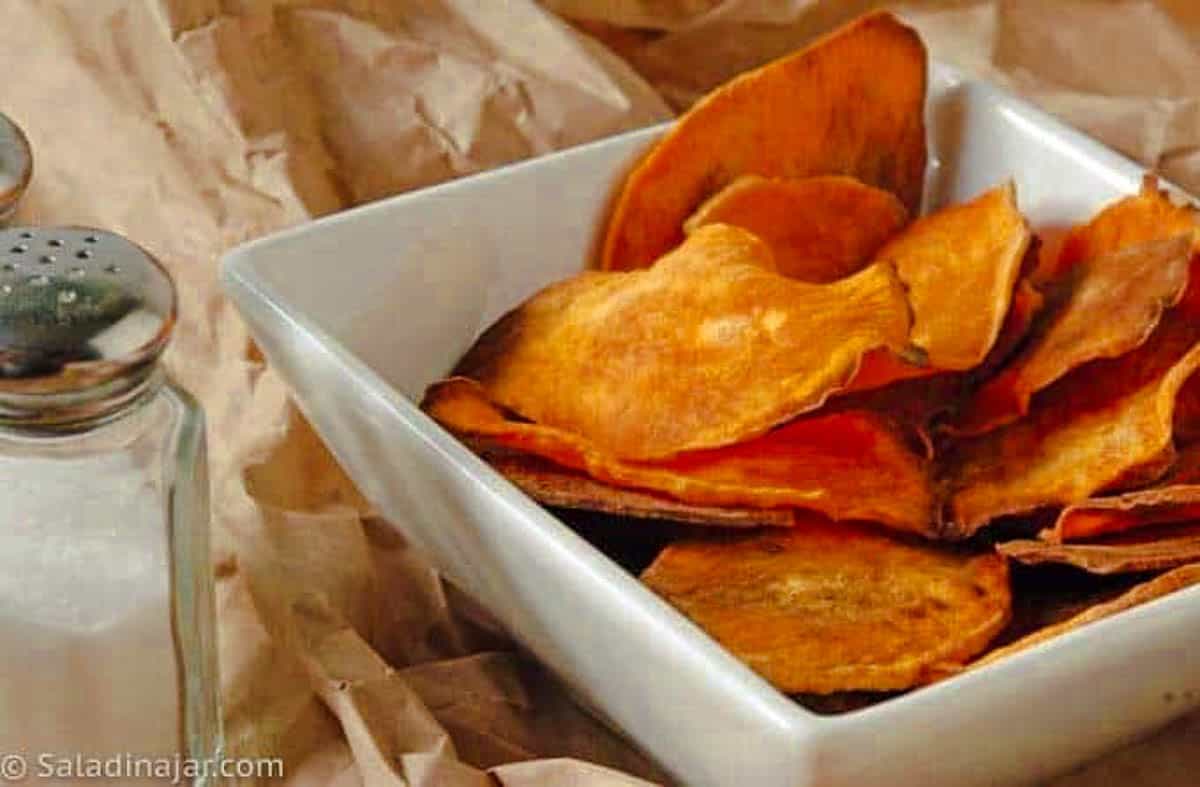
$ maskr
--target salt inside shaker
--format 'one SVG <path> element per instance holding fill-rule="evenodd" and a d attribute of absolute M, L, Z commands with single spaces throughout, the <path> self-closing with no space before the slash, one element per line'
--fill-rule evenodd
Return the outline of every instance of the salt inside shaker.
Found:
<path fill-rule="evenodd" d="M 88 228 L 0 228 L 0 521 L 0 751 L 37 756 L 217 758 L 220 748 L 213 596 L 208 547 L 208 489 L 202 412 L 191 398 L 168 381 L 158 363 L 176 320 L 176 294 L 169 275 L 150 255 L 120 236 Z"/>

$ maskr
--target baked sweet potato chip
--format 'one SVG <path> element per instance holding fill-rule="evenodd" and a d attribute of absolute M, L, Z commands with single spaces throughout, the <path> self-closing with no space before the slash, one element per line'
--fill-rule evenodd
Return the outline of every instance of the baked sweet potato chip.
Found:
<path fill-rule="evenodd" d="M 1192 239 L 1191 234 L 1135 245 L 1078 263 L 1063 296 L 1044 317 L 1042 327 L 1017 356 L 998 374 L 981 387 L 954 428 L 957 433 L 965 435 L 979 434 L 1011 422 L 1026 414 L 1033 395 L 1087 362 L 1101 358 L 1115 358 L 1136 348 L 1150 336 L 1165 310 L 1178 302 L 1188 284 Z"/>
<path fill-rule="evenodd" d="M 463 359 L 455 373 L 481 382 L 491 400 L 527 419 L 583 437 L 612 457 L 645 460 L 663 458 L 683 452 L 740 443 L 817 407 L 854 377 L 864 353 L 882 346 L 903 354 L 908 339 L 909 315 L 903 287 L 891 267 L 879 263 L 836 283 L 816 284 L 794 281 L 772 272 L 770 250 L 745 230 L 718 224 L 698 229 L 685 243 L 648 270 L 623 273 L 587 273 L 543 290 L 489 329 Z"/>
<path fill-rule="evenodd" d="M 431 386 L 422 407 L 448 429 L 484 447 L 497 447 L 550 460 L 561 467 L 573 469 L 609 485 L 652 492 L 693 506 L 778 509 L 798 508 L 820 512 L 834 519 L 868 519 L 901 530 L 933 536 L 932 489 L 926 463 L 883 415 L 862 411 L 843 411 L 797 419 L 762 436 L 733 446 L 685 453 L 663 461 L 637 462 L 615 458 L 584 438 L 558 429 L 513 419 L 487 400 L 482 388 L 471 380 L 456 378 Z"/>
<path fill-rule="evenodd" d="M 1048 563 L 1071 565 L 1094 574 L 1108 574 L 1159 571 L 1193 563 L 1200 562 L 1200 524 L 1191 522 L 1186 524 L 1110 536 L 1093 542 L 1064 544 L 1031 539 L 1009 541 L 998 545 L 997 550 L 1002 554 L 1019 562 L 1032 565 Z"/>
<path fill-rule="evenodd" d="M 1040 534 L 1041 539 L 1054 543 L 1078 541 L 1154 525 L 1200 519 L 1200 446 L 1192 445 L 1181 450 L 1171 470 L 1152 487 L 1109 497 L 1093 498 L 1065 508 L 1060 514 L 1053 527 Z"/>
<path fill-rule="evenodd" d="M 913 312 L 912 343 L 926 351 L 930 369 L 949 371 L 972 369 L 982 363 L 997 340 L 1008 313 L 1015 286 L 1033 236 L 1016 204 L 1015 187 L 1010 183 L 987 192 L 969 202 L 944 209 L 915 221 L 882 248 L 875 260 L 893 265 L 907 288 Z"/>
<path fill-rule="evenodd" d="M 996 554 L 968 554 L 942 547 L 899 541 L 860 527 L 811 518 L 791 528 L 724 540 L 682 541 L 668 546 L 640 578 L 737 657 L 782 691 L 824 694 L 850 690 L 897 690 L 928 683 L 953 673 L 987 645 L 1010 619 L 1011 599 L 1006 562 Z"/>
<path fill-rule="evenodd" d="M 1200 582 L 1200 565 L 1194 564 L 1177 568 L 1133 588 L 1115 599 L 1095 606 L 1063 622 L 1046 627 L 1008 645 L 991 651 L 973 664 L 972 668 L 985 666 L 1013 654 L 1043 643 L 1065 633 L 1167 595 Z"/>
<path fill-rule="evenodd" d="M 618 198 L 602 250 L 601 269 L 626 270 L 648 267 L 682 240 L 684 220 L 707 199 L 744 174 L 797 179 L 820 175 L 846 175 L 895 194 L 914 216 L 919 208 L 926 163 L 924 108 L 926 85 L 926 52 L 917 34 L 886 12 L 866 15 L 794 54 L 737 77 L 699 102 L 658 142 L 628 177 Z"/>
<path fill-rule="evenodd" d="M 1181 444 L 1200 442 L 1200 377 L 1193 377 L 1183 388 L 1177 397 L 1174 429 L 1177 441 Z M 1200 266 L 1200 262 L 1194 261 L 1194 265 Z"/>
<path fill-rule="evenodd" d="M 976 438 L 956 444 L 944 459 L 950 495 L 946 535 L 970 535 L 996 516 L 1029 512 L 1042 507 L 1075 504 L 1105 490 L 1119 490 L 1146 484 L 1166 473 L 1174 459 L 1173 416 L 1176 395 L 1200 363 L 1200 282 L 1191 282 L 1183 300 L 1163 317 L 1156 331 L 1139 348 L 1119 358 L 1094 361 L 1076 370 L 1040 394 L 1026 419 Z"/>
<path fill-rule="evenodd" d="M 1018 281 L 1013 293 L 1012 301 L 999 334 L 988 355 L 977 369 L 972 370 L 972 374 L 982 379 L 988 377 L 1003 365 L 1026 339 L 1045 306 L 1046 297 L 1031 282 L 1028 278 L 1023 278 Z M 1036 237 L 1035 242 L 1030 244 L 1031 251 L 1036 248 Z"/>
<path fill-rule="evenodd" d="M 581 473 L 572 472 L 535 457 L 516 454 L 484 453 L 486 461 L 529 496 L 546 506 L 593 511 L 620 516 L 735 528 L 768 526 L 787 527 L 794 523 L 795 515 L 792 509 L 761 509 L 689 505 L 652 493 L 617 487 L 597 481 Z"/>
<path fill-rule="evenodd" d="M 1200 241 L 1200 215 L 1194 207 L 1175 205 L 1158 186 L 1154 176 L 1146 176 L 1140 193 L 1120 200 L 1107 207 L 1088 223 L 1074 228 L 1064 240 L 1057 258 L 1039 272 L 1039 281 L 1060 279 L 1078 264 L 1128 247 L 1151 241 L 1168 239 L 1183 234 L 1189 234 Z"/>
<path fill-rule="evenodd" d="M 835 281 L 857 272 L 867 265 L 885 242 L 907 223 L 908 214 L 903 204 L 892 194 L 844 176 L 826 176 L 796 180 L 770 179 L 755 175 L 746 175 L 739 178 L 705 202 L 684 224 L 685 232 L 690 234 L 700 227 L 715 223 L 725 223 L 746 229 L 766 242 L 773 252 L 780 273 L 798 280 L 821 283 Z"/>

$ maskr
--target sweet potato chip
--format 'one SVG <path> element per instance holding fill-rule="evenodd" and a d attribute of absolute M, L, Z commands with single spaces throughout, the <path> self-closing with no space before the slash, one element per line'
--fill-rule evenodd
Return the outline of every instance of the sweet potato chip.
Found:
<path fill-rule="evenodd" d="M 1114 496 L 1090 499 L 1063 509 L 1053 527 L 1040 534 L 1041 539 L 1054 543 L 1084 540 L 1152 525 L 1200 519 L 1200 446 L 1192 445 L 1181 450 L 1171 470 L 1152 487 Z"/>
<path fill-rule="evenodd" d="M 1015 286 L 1033 236 L 1017 206 L 1014 186 L 1010 183 L 987 192 L 969 202 L 947 208 L 917 220 L 886 244 L 875 259 L 893 265 L 907 288 L 913 311 L 912 343 L 926 351 L 931 369 L 949 371 L 970 369 L 982 363 L 997 340 L 1009 310 Z"/>
<path fill-rule="evenodd" d="M 1200 241 L 1200 215 L 1194 207 L 1174 205 L 1158 187 L 1154 176 L 1146 176 L 1140 194 L 1125 198 L 1107 207 L 1087 224 L 1073 228 L 1063 242 L 1057 259 L 1040 271 L 1039 280 L 1058 280 L 1079 263 L 1149 241 L 1164 240 L 1183 234 L 1189 234 Z"/>
<path fill-rule="evenodd" d="M 1170 594 L 1186 587 L 1200 583 L 1200 565 L 1194 564 L 1177 568 L 1135 587 L 1113 600 L 1095 606 L 1066 621 L 1046 627 L 1008 645 L 991 651 L 973 664 L 972 668 L 980 667 L 1040 644 L 1068 632 Z"/>
<path fill-rule="evenodd" d="M 487 400 L 480 385 L 461 377 L 431 386 L 423 407 L 448 429 L 480 445 L 498 447 L 547 459 L 562 467 L 577 470 L 607 484 L 653 492 L 690 505 L 744 508 L 800 508 L 820 512 L 836 519 L 867 519 L 906 531 L 932 535 L 932 489 L 925 462 L 882 414 L 844 411 L 798 419 L 757 438 L 733 446 L 685 453 L 668 460 L 637 462 L 615 458 L 586 439 L 552 427 L 515 420 Z"/>
<path fill-rule="evenodd" d="M 986 378 L 1003 366 L 1013 353 L 1026 339 L 1045 305 L 1045 297 L 1026 277 L 1018 281 L 1013 293 L 1011 305 L 1001 328 L 1000 333 L 984 361 L 972 373 L 979 378 Z"/>
<path fill-rule="evenodd" d="M 1183 388 L 1178 395 L 1176 404 L 1174 429 L 1177 441 L 1181 444 L 1200 442 L 1200 377 L 1193 377 Z"/>
<path fill-rule="evenodd" d="M 946 535 L 968 536 L 995 517 L 1032 511 L 1041 507 L 1078 503 L 1101 491 L 1122 489 L 1151 482 L 1167 471 L 1174 457 L 1173 416 L 1176 395 L 1200 363 L 1200 282 L 1192 282 L 1182 302 L 1165 315 L 1153 335 L 1139 348 L 1119 358 L 1094 361 L 1076 370 L 1037 396 L 1027 419 L 959 444 L 944 458 L 950 495 Z"/>
<path fill-rule="evenodd" d="M 903 353 L 910 323 L 903 286 L 888 265 L 873 265 L 853 276 L 828 285 L 793 281 L 769 270 L 772 259 L 766 245 L 745 230 L 718 224 L 698 229 L 683 245 L 646 271 L 584 274 L 544 290 L 492 326 L 466 355 L 455 373 L 481 382 L 491 400 L 532 421 L 579 435 L 613 457 L 644 460 L 741 442 L 817 407 L 854 377 L 863 354 L 882 346 Z"/>
<path fill-rule="evenodd" d="M 768 179 L 753 174 L 739 178 L 704 203 L 684 224 L 685 231 L 690 234 L 700 227 L 715 223 L 725 223 L 746 229 L 766 242 L 773 252 L 780 273 L 798 280 L 821 283 L 835 281 L 857 272 L 867 265 L 887 240 L 907 223 L 908 214 L 903 204 L 892 194 L 844 176 L 825 176 L 798 180 Z"/>
<path fill-rule="evenodd" d="M 1110 536 L 1094 542 L 1075 544 L 1052 543 L 1042 540 L 1016 540 L 998 544 L 997 549 L 1001 554 L 1025 564 L 1034 565 L 1048 563 L 1071 565 L 1094 574 L 1107 574 L 1158 571 L 1200 562 L 1200 524 L 1192 523 Z"/>
<path fill-rule="evenodd" d="M 830 523 L 815 517 L 786 530 L 759 533 L 730 540 L 681 541 L 667 547 L 641 577 L 646 584 L 781 691 L 824 694 L 849 690 L 895 690 L 931 682 L 954 672 L 985 647 L 1006 624 L 1012 608 L 1006 561 L 994 554 L 975 554 L 896 540 L 862 527 Z"/>
<path fill-rule="evenodd" d="M 659 519 L 690 524 L 728 527 L 791 526 L 796 518 L 792 509 L 756 509 L 689 505 L 655 494 L 605 484 L 580 473 L 571 472 L 534 457 L 511 454 L 486 454 L 484 458 L 500 473 L 534 499 L 546 506 L 594 511 L 620 516 L 647 519 Z"/>
<path fill-rule="evenodd" d="M 895 194 L 913 215 L 919 210 L 926 162 L 924 114 L 926 83 L 926 52 L 917 34 L 886 12 L 866 15 L 794 54 L 737 77 L 696 104 L 632 171 L 619 195 L 605 240 L 600 267 L 607 270 L 629 270 L 647 267 L 683 240 L 683 221 L 706 200 L 739 177 L 746 174 L 797 179 L 820 175 L 846 175 Z"/>
<path fill-rule="evenodd" d="M 1007 366 L 980 389 L 955 427 L 955 433 L 966 435 L 979 434 L 1011 422 L 1027 413 L 1034 393 L 1045 388 L 1084 363 L 1101 358 L 1115 358 L 1136 348 L 1150 336 L 1165 310 L 1178 302 L 1188 284 L 1192 239 L 1189 234 L 1170 239 L 1131 246 L 1076 264 L 1064 297 L 1054 305 L 1036 335 Z"/>

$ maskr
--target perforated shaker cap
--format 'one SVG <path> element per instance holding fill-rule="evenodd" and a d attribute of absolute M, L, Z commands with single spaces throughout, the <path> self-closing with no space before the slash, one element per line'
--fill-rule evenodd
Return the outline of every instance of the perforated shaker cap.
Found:
<path fill-rule="evenodd" d="M 8 117 L 0 113 L 0 223 L 5 222 L 15 210 L 28 185 L 32 175 L 32 156 L 30 146 L 27 139 L 19 127 Z"/>
<path fill-rule="evenodd" d="M 51 426 L 83 422 L 120 409 L 144 390 L 171 335 L 176 317 L 176 293 L 169 275 L 153 257 L 126 239 L 108 232 L 85 228 L 12 227 L 0 230 L 0 423 Z"/>

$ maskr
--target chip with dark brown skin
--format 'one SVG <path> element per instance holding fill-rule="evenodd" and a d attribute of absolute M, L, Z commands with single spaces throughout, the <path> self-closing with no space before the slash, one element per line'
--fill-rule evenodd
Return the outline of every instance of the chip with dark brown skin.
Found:
<path fill-rule="evenodd" d="M 1029 565 L 1054 563 L 1074 566 L 1094 574 L 1110 574 L 1160 571 L 1200 561 L 1200 524 L 1190 521 L 1183 524 L 1141 529 L 1077 543 L 1056 543 L 1038 539 L 1028 539 L 1009 541 L 997 545 L 997 550 L 1007 557 Z"/>

